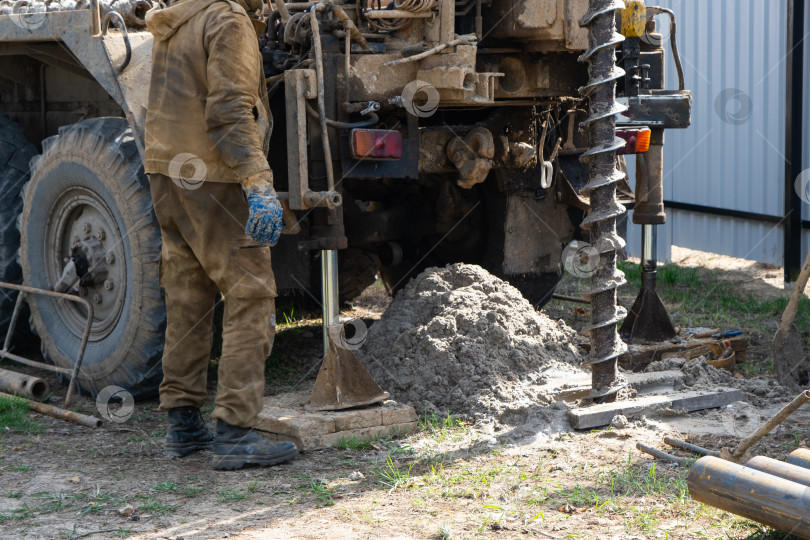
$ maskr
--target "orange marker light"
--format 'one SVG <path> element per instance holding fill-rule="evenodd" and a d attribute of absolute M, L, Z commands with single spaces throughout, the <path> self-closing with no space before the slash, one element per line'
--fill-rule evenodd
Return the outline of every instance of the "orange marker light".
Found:
<path fill-rule="evenodd" d="M 619 155 L 627 154 L 644 153 L 649 150 L 651 130 L 647 128 L 639 129 L 622 129 L 616 130 L 616 136 L 625 140 L 627 145 L 616 152 Z"/>
<path fill-rule="evenodd" d="M 639 129 L 636 144 L 636 153 L 644 153 L 649 150 L 651 135 L 651 129 Z"/>
<path fill-rule="evenodd" d="M 399 131 L 360 129 L 355 129 L 351 131 L 352 146 L 352 154 L 355 159 L 401 159 L 403 152 L 403 144 L 402 135 Z"/>

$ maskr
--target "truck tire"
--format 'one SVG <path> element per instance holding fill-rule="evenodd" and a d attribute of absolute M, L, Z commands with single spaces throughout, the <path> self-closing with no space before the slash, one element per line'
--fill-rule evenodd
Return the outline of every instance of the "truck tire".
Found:
<path fill-rule="evenodd" d="M 341 305 L 347 305 L 361 294 L 365 289 L 376 281 L 379 265 L 378 261 L 374 256 L 362 250 L 355 248 L 348 248 L 338 251 L 338 287 L 339 301 Z M 317 299 L 319 306 L 321 295 L 321 263 L 320 256 L 312 258 L 312 270 L 310 276 L 310 289 L 307 295 L 308 299 Z"/>
<path fill-rule="evenodd" d="M 72 256 L 83 279 L 77 293 L 94 304 L 94 320 L 78 381 L 78 389 L 94 396 L 106 386 L 115 385 L 125 388 L 137 399 L 154 395 L 162 376 L 161 362 L 166 316 L 164 301 L 159 286 L 160 231 L 153 209 L 148 183 L 134 139 L 126 121 L 119 118 L 96 118 L 60 128 L 59 134 L 43 141 L 43 153 L 31 162 L 32 178 L 23 189 L 23 208 L 19 223 L 21 238 L 19 257 L 25 284 L 52 290 Z M 78 303 L 56 301 L 40 295 L 29 297 L 32 326 L 40 337 L 43 356 L 54 365 L 72 367 L 79 349 L 86 313 Z"/>
<path fill-rule="evenodd" d="M 341 303 L 348 303 L 355 299 L 368 287 L 376 281 L 379 265 L 373 256 L 359 249 L 351 248 L 339 251 L 338 256 L 339 279 L 338 290 Z"/>
<path fill-rule="evenodd" d="M 20 191 L 29 178 L 29 162 L 37 153 L 36 148 L 28 142 L 20 125 L 12 121 L 4 114 L 0 112 L 0 281 L 18 284 L 22 282 L 22 272 L 17 258 L 20 242 L 20 238 L 17 223 L 22 207 Z M 4 337 L 8 327 L 17 295 L 16 291 L 4 290 L 0 292 L 0 340 Z M 16 331 L 17 336 L 29 334 L 27 316 L 23 316 L 18 320 Z"/>
<path fill-rule="evenodd" d="M 467 229 L 457 228 L 455 235 L 439 234 L 422 237 L 420 245 L 405 249 L 410 255 L 395 266 L 381 266 L 380 274 L 388 289 L 393 295 L 403 288 L 414 278 L 429 267 L 440 267 L 459 262 L 479 265 L 494 275 L 516 287 L 539 312 L 550 300 L 562 276 L 557 273 L 544 273 L 521 275 L 508 275 L 503 272 L 503 259 L 504 233 L 502 225 L 505 221 L 506 201 L 504 195 L 497 191 L 492 183 L 487 183 L 460 192 L 470 202 L 474 204 L 462 219 L 467 225 Z M 457 183 L 454 176 L 451 182 Z"/>

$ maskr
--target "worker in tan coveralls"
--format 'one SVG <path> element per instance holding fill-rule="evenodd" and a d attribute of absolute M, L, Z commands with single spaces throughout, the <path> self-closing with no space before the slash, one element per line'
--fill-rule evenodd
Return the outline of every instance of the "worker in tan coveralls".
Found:
<path fill-rule="evenodd" d="M 163 363 L 164 378 L 160 387 L 160 409 L 168 411 L 169 426 L 163 453 L 179 458 L 214 446 L 214 469 L 236 469 L 248 464 L 270 465 L 290 460 L 298 454 L 294 444 L 268 441 L 252 429 L 263 400 L 265 361 L 273 343 L 276 293 L 269 246 L 276 244 L 281 228 L 281 207 L 272 185 L 274 179 L 265 155 L 272 125 L 256 31 L 250 16 L 262 7 L 261 0 L 179 0 L 147 12 L 146 23 L 155 40 L 145 139 L 146 171 L 149 175 L 154 206 L 162 233 L 161 275 L 168 315 Z M 222 357 L 219 366 L 215 407 L 211 416 L 218 422 L 213 436 L 198 411 L 206 396 L 206 377 L 212 340 L 212 315 L 218 290 L 225 298 Z"/>

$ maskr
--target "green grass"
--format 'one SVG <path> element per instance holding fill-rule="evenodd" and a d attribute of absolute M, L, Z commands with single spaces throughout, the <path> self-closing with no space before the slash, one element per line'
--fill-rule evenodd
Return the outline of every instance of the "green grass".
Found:
<path fill-rule="evenodd" d="M 461 439 L 469 430 L 460 420 L 453 415 L 448 413 L 445 417 L 431 413 L 426 413 L 419 419 L 419 427 L 421 431 L 433 437 L 439 441 L 449 438 L 453 440 Z"/>
<path fill-rule="evenodd" d="M 333 497 L 335 492 L 335 488 L 330 486 L 324 481 L 312 478 L 311 476 L 300 477 L 306 481 L 297 487 L 300 490 L 308 492 L 315 500 L 317 506 L 318 508 L 335 505 Z"/>
<path fill-rule="evenodd" d="M 414 484 L 410 474 L 414 464 L 412 463 L 406 468 L 401 468 L 389 457 L 386 461 L 384 466 L 377 469 L 378 479 L 379 483 L 393 490 L 400 487 L 409 487 Z"/>
<path fill-rule="evenodd" d="M 41 422 L 29 416 L 30 410 L 26 400 L 15 397 L 0 397 L 0 437 L 9 432 L 24 433 L 41 433 L 44 429 L 45 425 Z"/>
<path fill-rule="evenodd" d="M 196 486 L 187 486 L 183 491 L 184 495 L 188 497 L 194 497 L 204 491 L 204 488 Z"/>
<path fill-rule="evenodd" d="M 719 272 L 707 269 L 666 264 L 658 267 L 657 291 L 673 317 L 673 322 L 685 326 L 699 326 L 716 327 L 723 330 L 736 329 L 747 331 L 758 331 L 768 335 L 772 335 L 789 299 L 785 296 L 761 299 L 746 291 L 737 284 L 718 279 Z M 810 299 L 803 297 L 800 302 L 796 325 L 806 339 L 810 334 Z M 629 285 L 636 291 L 640 288 L 641 265 L 623 260 L 617 266 L 624 272 Z M 632 290 L 624 293 L 635 295 Z"/>
<path fill-rule="evenodd" d="M 288 386 L 292 387 L 297 381 L 297 373 L 294 367 L 287 358 L 273 352 L 266 360 L 265 365 L 265 376 L 268 383 L 283 386 Z"/>
<path fill-rule="evenodd" d="M 159 483 L 149 488 L 149 491 L 154 492 L 161 492 L 178 491 L 178 485 L 171 481 L 164 481 L 166 482 Z"/>
<path fill-rule="evenodd" d="M 30 508 L 28 504 L 24 503 L 21 506 L 13 510 L 4 510 L 0 511 L 0 524 L 1 524 L 7 521 L 18 520 L 24 520 L 34 516 L 34 510 Z"/>
<path fill-rule="evenodd" d="M 640 495 L 658 497 L 664 497 L 682 502 L 686 500 L 688 495 L 688 488 L 686 482 L 686 476 L 688 472 L 688 467 L 679 469 L 676 476 L 670 476 L 659 472 L 655 463 L 650 464 L 649 469 L 642 463 L 632 463 L 632 452 L 630 452 L 626 461 L 621 468 L 610 471 L 606 479 L 610 487 L 611 492 L 618 495 Z"/>
<path fill-rule="evenodd" d="M 668 264 L 660 268 L 658 275 L 662 283 L 670 287 L 674 287 L 677 283 L 690 288 L 697 288 L 701 286 L 701 279 L 697 268 L 691 267 L 684 267 L 673 264 Z"/>
<path fill-rule="evenodd" d="M 617 268 L 623 272 L 628 283 L 640 288 L 641 274 L 641 268 L 640 264 L 627 261 L 617 261 Z"/>
<path fill-rule="evenodd" d="M 122 495 L 111 492 L 103 492 L 98 488 L 88 491 L 37 492 L 30 495 L 33 503 L 23 502 L 16 510 L 0 510 L 0 523 L 11 520 L 25 520 L 38 515 L 45 515 L 68 510 L 72 516 L 81 517 L 86 515 L 110 512 L 124 504 L 125 499 Z"/>
<path fill-rule="evenodd" d="M 152 512 L 158 514 L 167 514 L 173 512 L 177 509 L 179 505 L 161 502 L 151 498 L 148 498 L 145 503 L 138 507 L 145 512 Z"/>
<path fill-rule="evenodd" d="M 220 492 L 220 502 L 225 503 L 231 502 L 235 502 L 240 500 L 244 500 L 247 496 L 246 494 L 234 489 L 222 489 Z"/>
<path fill-rule="evenodd" d="M 371 448 L 375 442 L 381 440 L 378 438 L 361 438 L 353 435 L 352 437 L 339 439 L 337 446 L 337 450 L 350 450 L 359 451 Z"/>
<path fill-rule="evenodd" d="M 281 310 L 281 316 L 277 324 L 282 327 L 285 326 L 290 326 L 294 325 L 296 321 L 295 312 L 295 305 L 289 305 L 286 310 L 284 309 Z"/>
<path fill-rule="evenodd" d="M 92 513 L 97 513 L 110 510 L 121 506 L 124 502 L 124 498 L 116 493 L 104 493 L 99 492 L 85 497 L 86 494 L 82 493 L 78 500 L 82 502 L 78 512 L 79 516 Z"/>
<path fill-rule="evenodd" d="M 597 509 L 606 504 L 611 500 L 607 498 L 599 496 L 598 492 L 594 489 L 585 487 L 577 483 L 571 491 L 561 488 L 558 484 L 556 489 L 549 490 L 550 494 L 558 495 L 571 505 L 578 508 L 592 508 Z"/>

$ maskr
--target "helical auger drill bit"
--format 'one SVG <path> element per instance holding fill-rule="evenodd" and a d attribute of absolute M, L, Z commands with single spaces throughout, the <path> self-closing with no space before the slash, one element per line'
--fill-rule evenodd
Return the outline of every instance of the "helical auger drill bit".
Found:
<path fill-rule="evenodd" d="M 579 61 L 588 62 L 589 82 L 578 91 L 589 101 L 589 116 L 582 124 L 588 134 L 589 148 L 580 158 L 589 168 L 589 181 L 581 191 L 590 197 L 590 210 L 581 226 L 590 231 L 592 244 L 601 259 L 590 277 L 590 288 L 586 295 L 592 303 L 592 325 L 588 328 L 591 344 L 590 355 L 586 363 L 592 369 L 592 389 L 589 397 L 599 402 L 613 401 L 624 383 L 617 370 L 617 359 L 628 349 L 618 335 L 617 326 L 626 316 L 626 310 L 617 305 L 617 288 L 625 283 L 624 274 L 616 268 L 617 253 L 625 244 L 616 231 L 616 218 L 624 213 L 626 209 L 616 200 L 616 184 L 626 176 L 616 168 L 616 150 L 624 146 L 624 141 L 615 135 L 615 116 L 627 109 L 615 101 L 616 81 L 626 74 L 616 64 L 615 47 L 625 39 L 616 32 L 614 13 L 625 6 L 621 0 L 590 0 L 589 10 L 579 23 L 589 28 L 589 49 L 579 57 Z"/>

